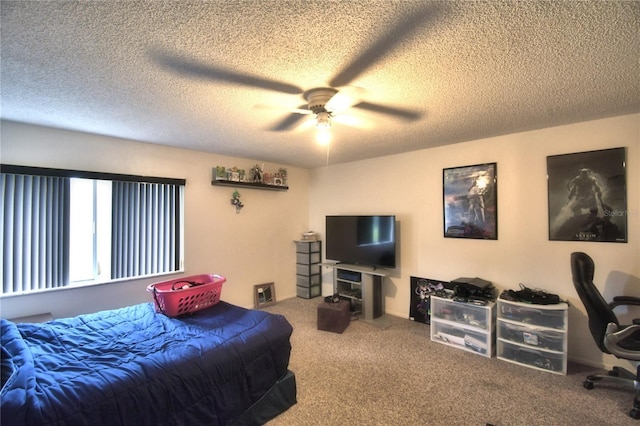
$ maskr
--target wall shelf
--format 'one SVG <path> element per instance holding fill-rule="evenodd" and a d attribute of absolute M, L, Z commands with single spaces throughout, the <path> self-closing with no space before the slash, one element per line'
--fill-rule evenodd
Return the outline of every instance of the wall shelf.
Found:
<path fill-rule="evenodd" d="M 274 185 L 262 183 L 245 182 L 228 180 L 216 179 L 211 181 L 211 184 L 215 186 L 221 186 L 241 188 L 258 189 L 263 190 L 282 191 L 286 191 L 290 188 L 285 185 Z"/>

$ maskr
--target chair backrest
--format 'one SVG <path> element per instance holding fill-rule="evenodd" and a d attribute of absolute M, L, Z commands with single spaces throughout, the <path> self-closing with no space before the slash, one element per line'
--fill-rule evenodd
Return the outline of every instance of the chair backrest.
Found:
<path fill-rule="evenodd" d="M 598 347 L 605 353 L 611 353 L 604 347 L 604 338 L 606 331 L 607 325 L 612 322 L 619 326 L 618 320 L 613 310 L 605 300 L 593 282 L 594 272 L 595 268 L 594 263 L 590 256 L 582 252 L 575 252 L 571 254 L 571 267 L 573 282 L 575 288 L 587 312 L 590 331 Z"/>

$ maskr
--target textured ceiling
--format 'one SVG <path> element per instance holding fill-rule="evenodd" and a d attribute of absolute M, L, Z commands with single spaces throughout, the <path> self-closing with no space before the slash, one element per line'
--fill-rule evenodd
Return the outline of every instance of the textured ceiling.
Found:
<path fill-rule="evenodd" d="M 1 117 L 5 119 L 309 168 L 610 116 L 640 112 L 640 1 L 490 1 L 486 2 L 247 0 L 196 2 L 119 2 L 1 1 L 0 73 Z M 293 109 L 305 105 L 303 93 L 313 87 L 360 87 L 360 104 L 335 117 L 329 149 L 315 143 L 315 129 L 307 125 L 308 115 L 289 131 L 276 131 Z"/>

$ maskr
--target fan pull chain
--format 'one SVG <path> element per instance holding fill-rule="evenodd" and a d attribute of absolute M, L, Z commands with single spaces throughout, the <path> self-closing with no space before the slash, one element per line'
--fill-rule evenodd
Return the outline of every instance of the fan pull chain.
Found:
<path fill-rule="evenodd" d="M 332 144 L 328 143 L 326 145 L 326 166 L 330 165 L 329 164 L 329 159 L 330 145 Z"/>

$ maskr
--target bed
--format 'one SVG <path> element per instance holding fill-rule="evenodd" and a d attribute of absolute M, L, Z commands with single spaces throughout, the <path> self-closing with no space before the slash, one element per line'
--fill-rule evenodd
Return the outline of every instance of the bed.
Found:
<path fill-rule="evenodd" d="M 292 326 L 283 316 L 258 310 L 248 310 L 222 301 L 214 306 L 181 318 L 171 318 L 156 312 L 153 304 L 149 303 L 37 324 L 17 324 L 2 318 L 2 381 L 0 418 L 14 425 L 137 425 L 261 425 L 296 403 L 295 375 L 288 370 Z"/>

